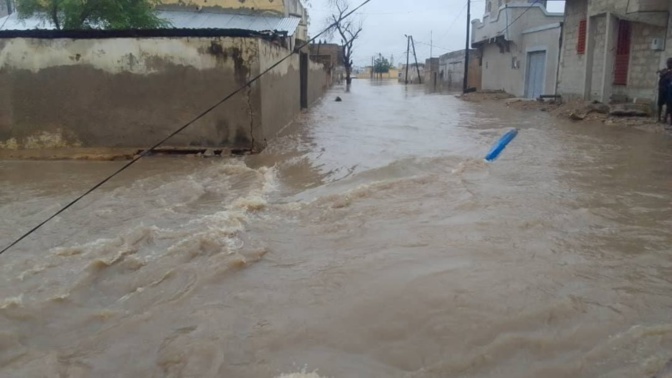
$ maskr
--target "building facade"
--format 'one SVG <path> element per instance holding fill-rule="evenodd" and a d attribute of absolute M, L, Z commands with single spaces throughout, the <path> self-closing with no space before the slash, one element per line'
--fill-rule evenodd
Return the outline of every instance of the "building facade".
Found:
<path fill-rule="evenodd" d="M 234 95 L 188 129 L 171 138 L 163 147 L 174 149 L 194 149 L 205 148 L 223 151 L 259 151 L 304 108 L 318 100 L 330 84 L 328 72 L 323 65 L 311 60 L 307 51 L 296 53 L 295 44 L 301 21 L 298 17 L 267 13 L 236 13 L 213 10 L 197 12 L 191 9 L 159 9 L 159 16 L 172 22 L 171 28 L 156 30 L 94 30 L 63 31 L 40 19 L 19 19 L 15 13 L 0 19 L 0 85 L 0 155 L 27 158 L 45 156 L 45 151 L 61 157 L 65 151 L 87 149 L 143 149 L 172 133 L 177 126 L 230 94 Z M 247 82 L 270 69 L 253 84 Z"/>
<path fill-rule="evenodd" d="M 398 80 L 400 83 L 419 84 L 423 83 L 425 68 L 425 64 L 421 63 L 417 64 L 413 63 L 408 65 L 401 65 L 399 74 L 398 76 Z"/>
<path fill-rule="evenodd" d="M 672 57 L 672 30 L 669 17 L 672 10 L 672 2 L 665 0 L 567 0 L 561 64 L 559 72 L 559 92 L 564 97 L 607 102 L 627 102 L 639 99 L 655 101 L 657 94 L 657 70 L 663 68 L 668 57 Z"/>
<path fill-rule="evenodd" d="M 519 97 L 537 98 L 542 95 L 556 94 L 557 69 L 560 58 L 560 50 L 563 14 L 548 12 L 543 1 L 523 0 L 498 1 L 488 0 L 485 14 L 482 20 L 473 20 L 472 47 L 478 49 L 482 57 L 482 77 L 481 86 L 483 90 L 501 90 Z"/>

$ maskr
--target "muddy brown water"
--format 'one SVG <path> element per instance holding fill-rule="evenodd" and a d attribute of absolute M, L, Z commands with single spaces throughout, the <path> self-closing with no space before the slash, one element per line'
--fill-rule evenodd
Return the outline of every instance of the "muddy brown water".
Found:
<path fill-rule="evenodd" d="M 672 139 L 667 136 L 607 126 L 565 123 L 540 112 L 519 112 L 489 103 L 465 103 L 450 95 L 426 93 L 422 88 L 356 80 L 350 93 L 334 87 L 322 102 L 284 131 L 261 155 L 239 159 L 148 158 L 0 257 L 0 377 L 277 377 L 283 374 L 312 377 L 651 377 L 672 357 Z M 13 162 L 0 162 L 0 244 L 5 245 L 122 164 L 95 162 Z M 494 141 L 511 126 L 520 128 L 519 136 L 495 164 L 486 164 L 481 160 Z"/>

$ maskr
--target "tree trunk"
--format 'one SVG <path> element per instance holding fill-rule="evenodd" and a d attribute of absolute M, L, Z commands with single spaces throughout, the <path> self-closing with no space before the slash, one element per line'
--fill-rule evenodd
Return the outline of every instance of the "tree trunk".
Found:
<path fill-rule="evenodd" d="M 346 73 L 346 84 L 349 85 L 352 83 L 351 73 L 352 69 L 352 67 L 348 65 L 348 66 L 345 67 Z"/>

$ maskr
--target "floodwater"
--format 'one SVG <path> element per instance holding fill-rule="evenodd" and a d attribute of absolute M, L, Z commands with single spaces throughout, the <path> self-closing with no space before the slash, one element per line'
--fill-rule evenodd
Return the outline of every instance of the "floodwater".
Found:
<path fill-rule="evenodd" d="M 0 376 L 5 377 L 451 377 L 651 377 L 672 357 L 672 139 L 663 135 L 598 125 L 564 123 L 541 112 L 520 112 L 495 104 L 465 103 L 451 95 L 426 93 L 421 87 L 355 81 L 350 94 L 334 87 L 322 102 L 292 125 L 261 155 L 237 159 L 147 158 L 0 257 Z M 122 164 L 83 162 L 0 162 L 0 244 L 8 243 Z M 521 132 L 497 162 L 488 165 L 481 160 L 499 136 L 514 126 Z"/>

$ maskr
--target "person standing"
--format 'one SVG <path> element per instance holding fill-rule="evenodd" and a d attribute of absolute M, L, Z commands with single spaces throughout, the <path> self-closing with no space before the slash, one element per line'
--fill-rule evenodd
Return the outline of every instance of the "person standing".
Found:
<path fill-rule="evenodd" d="M 666 63 L 667 67 L 657 72 L 659 75 L 658 92 L 658 120 L 661 122 L 667 122 L 668 116 L 672 114 L 672 58 L 669 58 Z M 665 117 L 663 117 L 663 104 L 665 107 Z M 672 125 L 672 117 L 670 117 L 670 122 Z"/>

